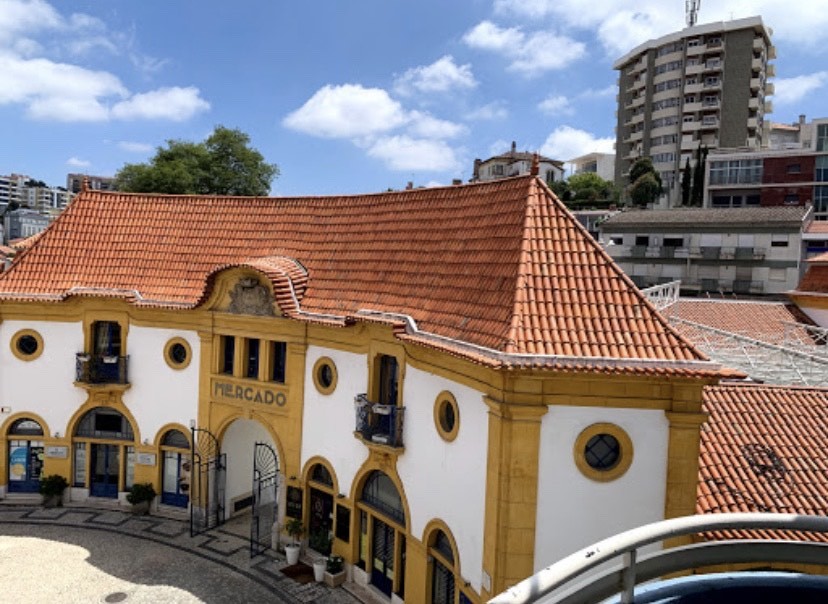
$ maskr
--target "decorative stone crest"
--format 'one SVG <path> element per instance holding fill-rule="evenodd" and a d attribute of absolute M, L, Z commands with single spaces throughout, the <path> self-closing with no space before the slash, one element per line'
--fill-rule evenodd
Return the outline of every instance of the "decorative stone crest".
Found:
<path fill-rule="evenodd" d="M 228 312 L 235 314 L 243 314 L 263 316 L 275 316 L 273 308 L 273 300 L 267 287 L 261 285 L 257 279 L 250 277 L 241 278 L 235 286 L 230 292 L 231 302 L 228 308 Z"/>

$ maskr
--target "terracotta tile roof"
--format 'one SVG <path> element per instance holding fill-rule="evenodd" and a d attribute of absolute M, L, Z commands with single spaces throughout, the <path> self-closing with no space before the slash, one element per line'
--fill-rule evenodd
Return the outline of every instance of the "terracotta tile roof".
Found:
<path fill-rule="evenodd" d="M 623 371 L 677 371 L 718 376 L 717 368 L 673 329 L 539 179 L 525 176 L 477 184 L 355 196 L 292 198 L 249 198 L 182 196 L 84 191 L 0 280 L 0 299 L 61 300 L 71 295 L 120 296 L 142 306 L 193 308 L 205 299 L 216 271 L 231 266 L 250 266 L 272 279 L 281 311 L 296 319 L 342 323 L 381 317 L 399 324 L 398 332 L 420 340 L 427 338 L 468 358 L 479 356 L 499 365 L 550 363 L 610 367 L 614 358 L 624 361 Z"/>
<path fill-rule="evenodd" d="M 643 226 L 649 227 L 669 225 L 685 227 L 722 225 L 743 226 L 770 225 L 778 227 L 784 225 L 796 228 L 800 225 L 807 211 L 804 207 L 775 206 L 775 207 L 727 208 L 680 208 L 661 210 L 633 210 L 621 212 L 612 216 L 602 224 L 602 229 L 610 231 L 618 227 L 627 228 Z"/>
<path fill-rule="evenodd" d="M 734 384 L 705 387 L 703 407 L 710 417 L 702 427 L 697 508 L 697 513 L 742 512 L 767 512 L 824 515 L 828 513 L 828 389 L 801 387 Z M 720 538 L 754 538 L 758 537 L 791 538 L 828 541 L 828 535 L 803 535 L 788 534 L 784 531 L 765 531 L 760 534 L 747 531 L 733 531 L 709 536 Z"/>
<path fill-rule="evenodd" d="M 809 293 L 828 294 L 828 253 L 813 257 L 808 260 L 808 267 L 805 274 L 800 281 L 796 289 L 796 293 Z"/>
<path fill-rule="evenodd" d="M 663 311 L 666 316 L 673 317 L 701 325 L 748 337 L 774 345 L 795 344 L 810 346 L 814 345 L 814 341 L 809 331 L 802 326 L 815 324 L 793 304 L 783 302 L 743 301 L 711 299 L 695 299 L 683 298 Z M 704 336 L 699 329 L 685 323 L 677 322 L 672 325 L 690 341 L 701 342 Z"/>
<path fill-rule="evenodd" d="M 828 221 L 818 221 L 814 220 L 807 226 L 806 233 L 813 234 L 828 234 Z"/>

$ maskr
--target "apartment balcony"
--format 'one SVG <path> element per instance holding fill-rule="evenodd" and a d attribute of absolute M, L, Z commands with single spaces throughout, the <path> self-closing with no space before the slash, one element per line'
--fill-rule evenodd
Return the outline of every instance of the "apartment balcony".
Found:
<path fill-rule="evenodd" d="M 722 71 L 723 67 L 723 62 L 719 58 L 714 60 L 709 60 L 704 63 L 704 72 L 717 72 Z"/>
<path fill-rule="evenodd" d="M 773 102 L 769 100 L 766 100 L 764 104 L 764 111 L 767 115 L 767 113 L 772 113 L 773 111 Z"/>
<path fill-rule="evenodd" d="M 753 50 L 763 50 L 766 48 L 766 44 L 764 38 L 758 37 L 753 39 Z M 769 53 L 772 46 L 767 48 Z"/>
<path fill-rule="evenodd" d="M 765 95 L 770 96 L 775 94 L 775 87 L 774 83 L 767 82 L 765 85 Z"/>
<path fill-rule="evenodd" d="M 750 97 L 748 105 L 749 105 L 749 109 L 754 110 L 758 110 L 759 106 L 759 98 L 757 97 Z"/>
<path fill-rule="evenodd" d="M 751 62 L 751 67 L 753 71 L 761 71 L 765 66 L 765 60 L 761 57 L 754 57 Z"/>
<path fill-rule="evenodd" d="M 775 64 L 767 64 L 766 69 L 766 77 L 775 77 L 776 73 Z"/>
<path fill-rule="evenodd" d="M 777 58 L 776 47 L 772 45 L 770 45 L 769 47 L 768 45 L 767 53 L 768 59 L 772 60 Z"/>
<path fill-rule="evenodd" d="M 706 81 L 703 85 L 703 89 L 706 93 L 712 90 L 720 90 L 722 86 L 721 80 L 717 78 L 713 81 Z"/>
<path fill-rule="evenodd" d="M 367 398 L 367 394 L 360 394 L 355 397 L 356 423 L 355 434 L 364 441 L 396 448 L 403 448 L 403 422 L 405 408 L 394 405 L 385 405 L 372 402 Z"/>
<path fill-rule="evenodd" d="M 682 122 L 682 132 L 684 133 L 697 131 L 701 129 L 701 122 L 697 120 L 686 122 Z"/>
<path fill-rule="evenodd" d="M 703 64 L 700 63 L 692 65 L 687 65 L 685 68 L 685 75 L 697 75 L 702 73 L 704 68 Z"/>
<path fill-rule="evenodd" d="M 715 99 L 716 100 L 704 100 L 701 104 L 703 109 L 708 110 L 719 109 L 721 104 L 719 100 Z"/>
<path fill-rule="evenodd" d="M 686 56 L 696 56 L 702 54 L 707 51 L 707 45 L 703 44 L 701 44 L 694 46 L 688 46 L 686 49 Z"/>
<path fill-rule="evenodd" d="M 95 385 L 114 384 L 124 385 L 129 384 L 128 375 L 128 356 L 118 357 L 120 356 L 92 355 L 79 352 L 76 356 L 76 382 L 82 384 L 91 384 Z"/>
<path fill-rule="evenodd" d="M 702 107 L 702 102 L 693 102 L 691 103 L 685 103 L 683 107 L 683 113 L 693 113 L 701 111 Z"/>
<path fill-rule="evenodd" d="M 696 83 L 692 84 L 686 84 L 683 90 L 685 94 L 692 94 L 701 93 L 704 88 L 702 83 Z"/>
<path fill-rule="evenodd" d="M 681 142 L 681 151 L 695 151 L 698 147 L 700 141 L 694 138 L 690 137 L 684 137 Z"/>
<path fill-rule="evenodd" d="M 760 78 L 756 77 L 750 79 L 750 86 L 751 90 L 758 90 L 762 87 L 762 82 Z"/>
<path fill-rule="evenodd" d="M 751 247 L 736 247 L 734 253 L 734 258 L 737 260 L 763 260 L 765 256 L 764 250 Z"/>
<path fill-rule="evenodd" d="M 748 137 L 746 140 L 746 146 L 750 148 L 756 148 L 760 147 L 761 140 L 756 137 Z"/>
<path fill-rule="evenodd" d="M 705 130 L 716 129 L 718 128 L 720 123 L 718 118 L 704 118 L 701 122 L 701 130 Z"/>
<path fill-rule="evenodd" d="M 732 281 L 732 291 L 737 294 L 760 294 L 763 292 L 764 286 L 763 282 L 759 281 L 745 280 L 737 280 Z"/>
<path fill-rule="evenodd" d="M 747 128 L 750 129 L 755 129 L 759 126 L 758 118 L 754 117 L 752 117 L 747 119 Z"/>
<path fill-rule="evenodd" d="M 698 253 L 700 258 L 706 260 L 718 260 L 721 255 L 721 246 L 703 246 L 698 249 Z"/>

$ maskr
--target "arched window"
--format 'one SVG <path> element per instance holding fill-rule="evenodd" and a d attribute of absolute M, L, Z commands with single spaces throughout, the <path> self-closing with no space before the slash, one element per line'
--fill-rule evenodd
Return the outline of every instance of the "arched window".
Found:
<path fill-rule="evenodd" d="M 395 485 L 387 475 L 379 471 L 373 471 L 369 476 L 365 483 L 362 493 L 362 501 L 382 513 L 405 526 L 405 514 L 400 495 Z"/>
<path fill-rule="evenodd" d="M 169 447 L 188 449 L 191 447 L 188 439 L 181 431 L 173 429 L 166 432 L 162 438 L 161 445 Z"/>
<path fill-rule="evenodd" d="M 369 573 L 371 584 L 389 596 L 393 593 L 404 599 L 405 587 L 405 530 L 406 518 L 401 496 L 394 482 L 383 472 L 374 470 L 368 475 L 362 489 L 359 500 L 360 524 L 359 547 L 360 557 L 358 565 Z"/>
<path fill-rule="evenodd" d="M 22 436 L 41 436 L 44 434 L 43 429 L 37 421 L 27 418 L 21 418 L 12 423 L 9 429 L 9 435 Z"/>
<path fill-rule="evenodd" d="M 331 488 L 333 488 L 333 480 L 331 475 L 327 468 L 322 464 L 315 464 L 312 469 L 310 479 L 315 482 L 322 484 Z"/>
<path fill-rule="evenodd" d="M 134 440 L 133 428 L 127 418 L 117 411 L 109 408 L 96 408 L 86 413 L 78 423 L 75 430 L 75 436 L 82 437 L 99 438 L 117 440 Z"/>
<path fill-rule="evenodd" d="M 73 437 L 73 486 L 88 488 L 91 496 L 114 498 L 131 487 L 134 481 L 135 451 L 134 443 L 135 437 L 133 429 L 128 419 L 118 411 L 107 407 L 100 407 L 88 411 L 76 424 Z"/>

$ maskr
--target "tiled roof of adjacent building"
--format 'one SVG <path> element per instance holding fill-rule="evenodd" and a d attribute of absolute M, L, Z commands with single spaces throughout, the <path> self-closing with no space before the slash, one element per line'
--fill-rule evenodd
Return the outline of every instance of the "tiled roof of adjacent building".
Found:
<path fill-rule="evenodd" d="M 73 295 L 118 296 L 140 306 L 193 308 L 203 301 L 215 271 L 231 266 L 248 266 L 272 280 L 280 310 L 291 319 L 339 323 L 379 320 L 396 324 L 399 336 L 496 366 L 553 366 L 577 370 L 675 372 L 712 377 L 724 374 L 677 332 L 662 317 L 540 179 L 528 176 L 476 184 L 366 195 L 294 198 L 244 198 L 205 196 L 177 196 L 84 191 L 0 279 L 0 299 L 59 301 Z"/>
<path fill-rule="evenodd" d="M 815 324 L 793 304 L 781 302 L 747 300 L 701 299 L 682 298 L 663 311 L 666 316 L 735 334 L 741 335 L 775 345 L 795 344 L 804 345 L 814 345 L 814 341 L 805 326 Z M 692 325 L 679 322 L 673 324 L 676 329 L 691 341 L 702 341 L 704 336 Z"/>
<path fill-rule="evenodd" d="M 789 224 L 793 226 L 801 223 L 807 211 L 804 207 L 775 206 L 775 207 L 727 208 L 681 208 L 661 210 L 637 210 L 625 211 L 614 215 L 602 224 L 603 230 L 610 230 L 614 227 L 670 225 L 675 226 L 700 226 L 741 225 L 745 226 Z"/>
<path fill-rule="evenodd" d="M 810 223 L 806 229 L 806 233 L 811 234 L 828 234 L 828 221 L 819 221 L 815 220 Z"/>
<path fill-rule="evenodd" d="M 697 513 L 740 512 L 768 512 L 821 515 L 828 513 L 828 389 L 821 388 L 736 384 L 705 387 L 703 408 L 709 415 L 708 421 L 702 426 L 697 507 Z M 713 537 L 737 538 L 765 537 L 778 538 L 804 538 L 781 531 L 764 531 L 760 534 L 748 531 L 732 531 L 713 535 Z M 828 542 L 828 535 L 813 534 L 805 538 Z"/>
<path fill-rule="evenodd" d="M 824 294 L 828 294 L 828 252 L 808 258 L 808 267 L 805 274 L 796 289 L 795 293 Z"/>

